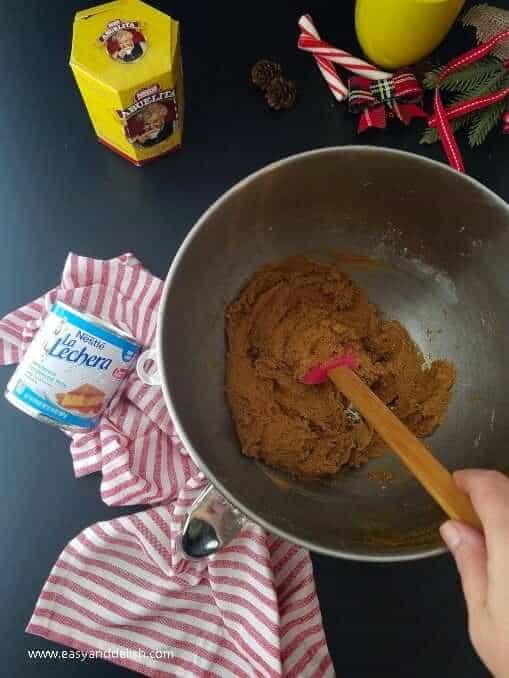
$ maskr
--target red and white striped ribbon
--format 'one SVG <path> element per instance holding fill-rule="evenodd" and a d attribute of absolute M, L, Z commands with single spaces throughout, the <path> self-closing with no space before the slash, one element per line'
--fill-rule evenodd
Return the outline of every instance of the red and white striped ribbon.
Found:
<path fill-rule="evenodd" d="M 356 57 L 345 51 L 336 48 L 321 39 L 310 15 L 303 15 L 298 22 L 300 32 L 298 43 L 299 48 L 312 54 L 323 76 L 336 100 L 342 102 L 348 95 L 348 89 L 339 76 L 333 64 L 335 63 L 342 66 L 347 70 L 372 80 L 390 78 L 392 74 L 378 69 L 372 65 Z"/>
<path fill-rule="evenodd" d="M 509 39 L 509 30 L 505 30 L 484 43 L 468 51 L 450 62 L 440 73 L 435 91 L 434 104 L 434 114 L 429 120 L 429 126 L 437 127 L 440 138 L 450 165 L 459 171 L 464 172 L 465 168 L 462 156 L 449 121 L 454 118 L 475 110 L 478 110 L 503 99 L 509 94 L 509 87 L 495 94 L 478 97 L 468 102 L 461 103 L 446 109 L 442 101 L 440 93 L 440 86 L 446 77 L 470 64 L 474 63 L 489 54 L 498 43 Z"/>
<path fill-rule="evenodd" d="M 159 506 L 91 526 L 70 542 L 58 559 L 40 595 L 26 631 L 156 678 L 189 676 L 226 678 L 277 677 L 331 677 L 335 675 L 327 649 L 308 551 L 270 535 L 250 522 L 230 545 L 206 563 L 184 561 L 177 542 L 188 509 L 205 483 L 175 433 L 159 387 L 144 386 L 133 373 L 93 432 L 72 435 L 71 452 L 76 476 L 102 472 L 101 494 L 105 502 L 112 505 L 155 504 Z M 153 343 L 162 284 L 129 253 L 108 262 L 69 254 L 59 287 L 0 320 L 0 363 L 16 362 L 25 352 L 53 301 L 58 299 L 103 318 L 132 334 L 143 346 Z"/>

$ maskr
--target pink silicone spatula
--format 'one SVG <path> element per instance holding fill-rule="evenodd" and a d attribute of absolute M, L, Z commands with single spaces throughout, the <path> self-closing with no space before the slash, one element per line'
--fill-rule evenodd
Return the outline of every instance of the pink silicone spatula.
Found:
<path fill-rule="evenodd" d="M 379 434 L 450 518 L 460 520 L 478 529 L 482 529 L 481 524 L 468 496 L 461 492 L 454 482 L 452 475 L 355 373 L 360 361 L 351 349 L 346 349 L 343 353 L 336 356 L 326 363 L 311 368 L 304 376 L 303 382 L 310 385 L 321 384 L 329 378 Z"/>

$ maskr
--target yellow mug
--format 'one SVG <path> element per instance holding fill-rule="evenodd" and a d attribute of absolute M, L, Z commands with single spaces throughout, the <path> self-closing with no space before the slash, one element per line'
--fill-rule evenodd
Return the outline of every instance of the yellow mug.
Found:
<path fill-rule="evenodd" d="M 390 70 L 415 63 L 430 53 L 443 39 L 456 19 L 466 0 L 357 0 L 355 16 L 356 30 L 359 41 L 368 59 L 374 63 Z"/>

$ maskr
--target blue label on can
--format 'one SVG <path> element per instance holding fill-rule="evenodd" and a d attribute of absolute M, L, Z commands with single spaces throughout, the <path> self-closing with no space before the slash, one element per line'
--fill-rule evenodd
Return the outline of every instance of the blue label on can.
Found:
<path fill-rule="evenodd" d="M 112 332 L 103 327 L 99 326 L 88 320 L 74 313 L 57 302 L 51 307 L 51 313 L 70 322 L 75 327 L 121 349 L 124 362 L 130 362 L 139 350 L 139 346 L 135 343 Z"/>
<path fill-rule="evenodd" d="M 67 411 L 59 407 L 48 400 L 43 398 L 27 386 L 20 380 L 16 385 L 13 394 L 20 401 L 29 405 L 37 410 L 45 416 L 52 419 L 59 424 L 92 429 L 96 427 L 99 418 L 85 418 Z"/>

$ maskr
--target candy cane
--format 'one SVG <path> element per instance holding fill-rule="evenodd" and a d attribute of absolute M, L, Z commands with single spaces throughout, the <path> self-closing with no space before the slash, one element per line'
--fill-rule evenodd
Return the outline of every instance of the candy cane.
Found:
<path fill-rule="evenodd" d="M 301 31 L 298 42 L 298 47 L 304 51 L 310 52 L 313 56 L 334 97 L 339 101 L 343 101 L 348 95 L 348 89 L 339 76 L 332 63 L 337 63 L 352 72 L 373 80 L 378 80 L 390 78 L 392 74 L 378 69 L 370 64 L 353 56 L 347 52 L 336 48 L 321 40 L 310 15 L 303 15 L 298 22 Z"/>

